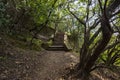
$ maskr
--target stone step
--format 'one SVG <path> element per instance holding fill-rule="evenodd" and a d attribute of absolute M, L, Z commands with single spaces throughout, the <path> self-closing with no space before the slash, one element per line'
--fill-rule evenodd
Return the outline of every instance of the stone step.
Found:
<path fill-rule="evenodd" d="M 63 48 L 65 46 L 61 45 L 53 45 L 49 47 L 55 48 L 53 47 L 59 48 Z"/>
<path fill-rule="evenodd" d="M 62 45 L 51 45 L 53 46 L 49 46 L 47 49 L 47 50 L 52 51 L 67 51 L 67 48 Z"/>

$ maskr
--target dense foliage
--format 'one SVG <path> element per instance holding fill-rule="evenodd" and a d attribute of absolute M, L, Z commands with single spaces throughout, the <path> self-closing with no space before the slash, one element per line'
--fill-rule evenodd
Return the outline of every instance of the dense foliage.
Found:
<path fill-rule="evenodd" d="M 85 75 L 88 74 L 102 63 L 106 66 L 111 66 L 115 65 L 120 66 L 120 0 L 0 0 L 0 30 L 6 32 L 12 37 L 16 37 L 16 38 L 26 42 L 35 44 L 39 45 L 43 42 L 42 41 L 38 39 L 38 35 L 42 32 L 43 34 L 47 34 L 41 30 L 51 28 L 56 31 L 54 33 L 58 30 L 60 30 L 67 33 L 70 46 L 72 46 L 73 51 L 76 51 L 80 53 L 80 61 L 76 68 L 78 71 L 77 70 L 77 75 L 81 78 L 85 78 Z M 52 33 L 47 33 L 50 34 L 54 34 Z"/>

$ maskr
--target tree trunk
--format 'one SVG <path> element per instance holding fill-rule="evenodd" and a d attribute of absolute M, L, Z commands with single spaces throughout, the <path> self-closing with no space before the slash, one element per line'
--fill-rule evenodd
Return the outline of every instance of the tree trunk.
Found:
<path fill-rule="evenodd" d="M 91 70 L 99 56 L 103 51 L 109 42 L 111 38 L 112 34 L 112 31 L 110 27 L 109 21 L 108 21 L 103 17 L 102 16 L 101 22 L 102 36 L 102 40 L 101 41 L 94 50 L 91 56 L 89 57 L 84 58 L 84 54 L 81 56 L 85 59 L 81 62 L 80 63 L 78 68 L 78 72 L 77 76 L 83 80 L 87 80 L 89 74 Z M 87 51 L 82 51 L 85 52 Z M 87 54 L 89 53 L 84 53 Z"/>

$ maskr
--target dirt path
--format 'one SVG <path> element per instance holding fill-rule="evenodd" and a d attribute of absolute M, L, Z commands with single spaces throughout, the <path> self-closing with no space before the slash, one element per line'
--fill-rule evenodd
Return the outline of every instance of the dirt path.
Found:
<path fill-rule="evenodd" d="M 28 51 L 17 49 L 8 49 L 7 53 L 8 53 L 12 56 L 5 56 L 8 57 L 4 60 L 0 61 L 0 80 L 60 80 L 60 79 L 64 72 L 65 68 L 69 66 L 72 63 L 76 63 L 77 61 L 76 57 L 73 56 L 72 53 L 68 52 L 60 51 L 44 51 L 38 52 L 30 51 L 26 50 Z"/>
<path fill-rule="evenodd" d="M 58 51 L 42 51 L 38 52 L 29 50 L 24 50 L 17 48 L 9 48 L 4 51 L 1 51 L 0 49 L 0 80 L 63 80 L 60 78 L 64 75 L 65 69 L 65 68 L 69 67 L 71 63 L 77 63 L 78 59 L 70 52 Z M 91 75 L 90 80 L 120 80 L 120 78 L 119 73 L 115 73 L 118 72 L 120 70 L 118 69 L 117 69 L 118 71 L 114 72 L 113 72 L 109 70 L 103 69 L 99 69 L 92 72 L 92 77 Z M 5 55 L 2 55 L 3 54 Z"/>
<path fill-rule="evenodd" d="M 68 53 L 61 51 L 50 51 L 48 52 L 47 50 L 47 53 L 41 57 L 41 59 L 40 64 L 43 64 L 41 65 L 43 66 L 39 65 L 42 67 L 40 67 L 40 71 L 37 75 L 39 79 L 37 80 L 41 79 L 42 80 L 58 80 L 63 74 L 65 68 L 70 65 L 70 63 L 76 62 L 76 61 L 74 58 L 75 61 L 73 61 L 73 57 L 74 59 L 73 55 L 72 57 L 70 57 L 71 53 L 68 52 Z"/>

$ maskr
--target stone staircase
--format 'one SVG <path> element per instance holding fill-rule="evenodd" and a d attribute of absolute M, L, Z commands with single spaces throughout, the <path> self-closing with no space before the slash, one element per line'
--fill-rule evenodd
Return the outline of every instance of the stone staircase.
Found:
<path fill-rule="evenodd" d="M 52 45 L 47 47 L 46 50 L 53 51 L 69 51 L 69 50 L 64 43 L 64 34 L 65 33 L 59 32 L 57 33 L 56 33 L 55 37 L 54 37 Z"/>

